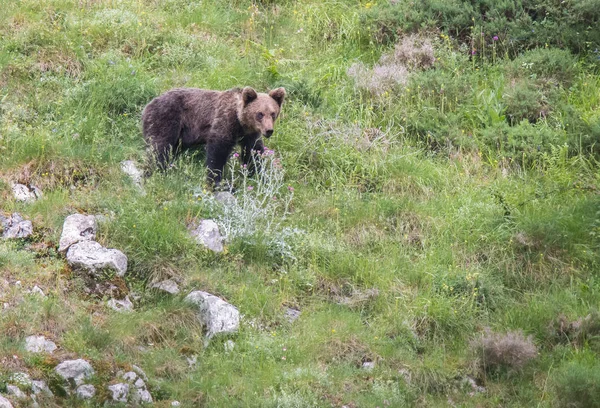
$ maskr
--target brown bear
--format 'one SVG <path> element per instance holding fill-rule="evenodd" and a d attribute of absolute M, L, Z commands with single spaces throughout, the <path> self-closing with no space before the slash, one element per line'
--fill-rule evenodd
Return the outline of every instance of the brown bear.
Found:
<path fill-rule="evenodd" d="M 249 86 L 242 89 L 237 88 L 225 91 L 217 91 L 192 88 L 173 89 L 152 100 L 144 109 L 142 116 L 142 126 L 144 138 L 155 156 L 160 167 L 165 168 L 170 156 L 178 152 L 182 149 L 205 145 L 206 149 L 206 161 L 209 183 L 215 187 L 219 185 L 226 162 L 236 144 L 240 144 L 242 148 L 242 159 L 244 164 L 250 164 L 253 152 L 263 153 L 264 148 L 262 136 L 269 138 L 273 133 L 273 125 L 279 114 L 286 93 L 284 88 L 277 88 L 267 93 L 258 93 Z"/>

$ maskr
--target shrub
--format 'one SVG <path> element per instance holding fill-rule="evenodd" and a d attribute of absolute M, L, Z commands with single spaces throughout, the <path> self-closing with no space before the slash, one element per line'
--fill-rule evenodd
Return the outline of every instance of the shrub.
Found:
<path fill-rule="evenodd" d="M 500 369 L 521 369 L 528 362 L 537 356 L 537 349 L 532 340 L 531 336 L 525 338 L 521 331 L 513 331 L 502 334 L 493 332 L 488 328 L 481 336 L 472 340 L 470 344 L 471 348 L 478 358 L 479 362 L 481 368 L 487 371 L 494 371 Z"/>
<path fill-rule="evenodd" d="M 556 398 L 559 406 L 573 408 L 596 408 L 600 407 L 600 365 L 596 364 L 592 365 L 585 365 L 578 362 L 573 362 L 563 367 L 555 372 L 553 380 Z"/>

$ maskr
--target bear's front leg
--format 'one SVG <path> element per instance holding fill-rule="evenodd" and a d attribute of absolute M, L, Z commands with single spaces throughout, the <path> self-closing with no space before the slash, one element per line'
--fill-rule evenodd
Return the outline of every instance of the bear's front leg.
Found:
<path fill-rule="evenodd" d="M 260 161 L 258 156 L 264 154 L 264 145 L 262 139 L 253 139 L 245 141 L 243 145 L 243 150 L 242 159 L 243 163 L 249 167 L 249 175 L 252 176 L 254 175 L 256 171 L 260 172 Z"/>
<path fill-rule="evenodd" d="M 206 160 L 208 171 L 208 182 L 211 188 L 217 188 L 221 181 L 224 167 L 231 152 L 234 145 L 218 143 L 212 143 L 207 145 L 206 150 L 207 155 Z"/>

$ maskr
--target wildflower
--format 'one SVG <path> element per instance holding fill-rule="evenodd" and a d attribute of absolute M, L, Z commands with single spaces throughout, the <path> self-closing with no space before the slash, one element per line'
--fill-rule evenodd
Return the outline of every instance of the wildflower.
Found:
<path fill-rule="evenodd" d="M 248 186 L 247 189 L 248 191 L 252 191 L 254 187 L 252 186 Z"/>
<path fill-rule="evenodd" d="M 476 55 L 477 51 L 476 53 L 476 50 L 472 50 L 471 53 L 471 55 Z"/>
<path fill-rule="evenodd" d="M 286 357 L 284 356 L 281 357 L 282 360 L 286 360 Z"/>
<path fill-rule="evenodd" d="M 295 191 L 294 190 L 294 188 L 292 186 L 288 186 L 288 190 L 291 192 Z"/>
<path fill-rule="evenodd" d="M 235 152 L 237 153 L 234 153 L 233 156 L 234 158 L 238 158 L 239 157 L 239 153 Z"/>
<path fill-rule="evenodd" d="M 498 36 L 494 36 L 493 39 L 493 41 L 498 41 L 499 39 L 499 37 Z"/>

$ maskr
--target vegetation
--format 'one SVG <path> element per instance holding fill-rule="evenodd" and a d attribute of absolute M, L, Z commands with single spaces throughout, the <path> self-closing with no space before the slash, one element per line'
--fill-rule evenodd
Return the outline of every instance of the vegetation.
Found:
<path fill-rule="evenodd" d="M 88 358 L 96 370 L 97 397 L 89 404 L 101 406 L 114 373 L 135 363 L 146 371 L 156 407 L 178 400 L 185 406 L 347 407 L 456 406 L 475 407 L 598 406 L 598 305 L 600 301 L 600 216 L 598 146 L 600 138 L 599 1 L 565 1 L 331 1 L 49 0 L 10 0 L 0 8 L 0 211 L 21 213 L 35 224 L 34 238 L 0 243 L 0 300 L 10 306 L 0 313 L 0 393 L 12 372 L 24 371 L 55 384 L 52 367 L 65 357 Z M 156 172 L 144 181 L 145 195 L 121 172 L 119 163 L 129 158 L 143 164 L 146 154 L 139 124 L 142 107 L 165 89 L 184 86 L 221 89 L 249 85 L 261 91 L 283 85 L 289 92 L 273 138 L 268 140 L 270 177 L 245 178 L 236 164 L 228 174 L 240 197 L 236 209 L 225 213 L 204 190 L 203 152 L 184 153 L 167 172 Z M 134 313 L 122 315 L 107 308 L 104 299 L 86 292 L 83 280 L 69 270 L 57 247 L 64 217 L 74 212 L 109 215 L 100 230 L 99 243 L 125 252 L 130 268 L 119 288 L 139 294 Z M 204 344 L 201 327 L 183 298 L 191 289 L 211 292 L 237 306 L 244 317 L 240 333 Z M 213 254 L 197 245 L 187 234 L 190 221 L 209 217 L 222 221 L 229 237 L 224 254 Z M 52 357 L 33 356 L 23 350 L 25 336 L 43 333 L 60 347 Z M 43 198 L 29 205 L 13 201 L 11 183 L 33 184 L 43 190 Z M 168 277 L 180 281 L 183 296 L 168 298 L 150 290 L 150 284 Z M 47 406 L 79 406 L 80 402 L 59 393 Z M 285 319 L 284 307 L 301 309 L 301 317 L 291 324 Z M 467 376 L 486 388 L 481 393 L 463 385 Z M 23 294 L 35 285 L 42 287 L 48 298 Z M 199 356 L 191 368 L 185 357 Z M 232 351 L 225 348 L 229 338 L 236 343 Z M 480 362 L 481 352 L 495 361 Z M 264 199 L 273 194 L 280 205 Z"/>

